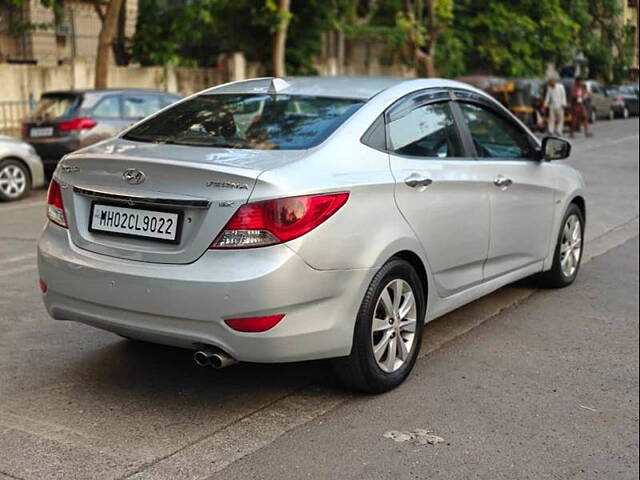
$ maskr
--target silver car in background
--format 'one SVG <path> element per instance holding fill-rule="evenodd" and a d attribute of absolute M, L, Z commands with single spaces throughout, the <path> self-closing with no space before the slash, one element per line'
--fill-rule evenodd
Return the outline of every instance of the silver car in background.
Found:
<path fill-rule="evenodd" d="M 0 135 L 0 201 L 14 201 L 23 197 L 33 188 L 38 188 L 44 186 L 45 179 L 43 165 L 41 160 L 32 146 L 24 142 L 11 137 Z"/>
<path fill-rule="evenodd" d="M 46 92 L 41 97 L 32 115 L 22 123 L 22 139 L 32 144 L 44 162 L 47 174 L 53 172 L 58 161 L 65 155 L 79 149 L 116 135 L 129 126 L 180 99 L 178 95 L 150 89 L 105 89 L 101 90 L 79 90 Z"/>
<path fill-rule="evenodd" d="M 580 266 L 586 211 L 583 180 L 573 168 L 556 161 L 569 156 L 570 143 L 552 136 L 541 141 L 494 99 L 467 84 L 443 80 L 376 78 L 266 78 L 231 83 L 203 91 L 152 116 L 115 138 L 66 156 L 57 168 L 48 196 L 48 221 L 38 245 L 40 284 L 46 308 L 54 319 L 77 321 L 135 339 L 193 349 L 197 364 L 222 367 L 238 361 L 283 362 L 330 358 L 340 380 L 350 387 L 374 393 L 391 389 L 406 379 L 418 355 L 424 323 L 512 282 L 536 274 L 545 285 L 562 287 L 573 283 Z"/>

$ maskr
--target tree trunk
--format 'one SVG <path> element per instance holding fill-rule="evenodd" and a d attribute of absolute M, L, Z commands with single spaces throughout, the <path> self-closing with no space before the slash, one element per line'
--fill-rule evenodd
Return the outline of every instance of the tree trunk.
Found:
<path fill-rule="evenodd" d="M 275 77 L 282 77 L 286 76 L 285 61 L 287 32 L 289 24 L 290 14 L 290 0 L 279 0 L 278 14 L 279 22 L 273 40 L 273 50 L 272 54 L 273 68 L 273 73 Z"/>
<path fill-rule="evenodd" d="M 123 0 L 110 0 L 102 24 L 99 36 L 96 60 L 95 69 L 95 89 L 106 88 L 108 84 L 108 69 L 110 62 L 113 42 L 116 31 L 119 15 Z"/>

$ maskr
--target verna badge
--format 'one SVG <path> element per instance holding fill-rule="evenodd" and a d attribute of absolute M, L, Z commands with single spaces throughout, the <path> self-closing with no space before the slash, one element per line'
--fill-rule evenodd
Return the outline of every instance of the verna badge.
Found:
<path fill-rule="evenodd" d="M 122 176 L 123 180 L 132 185 L 138 185 L 144 182 L 146 177 L 143 171 L 133 168 L 131 168 L 124 171 Z"/>

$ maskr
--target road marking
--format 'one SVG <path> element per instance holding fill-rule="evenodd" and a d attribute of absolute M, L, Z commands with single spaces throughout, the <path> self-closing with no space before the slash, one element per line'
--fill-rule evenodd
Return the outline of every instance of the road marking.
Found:
<path fill-rule="evenodd" d="M 46 205 L 46 200 L 39 200 L 37 201 L 27 202 L 23 203 L 19 203 L 14 205 L 4 206 L 0 208 L 0 213 L 5 212 L 26 208 L 39 207 Z"/>
<path fill-rule="evenodd" d="M 15 263 L 19 262 L 23 260 L 31 259 L 36 257 L 36 253 L 28 253 L 30 254 L 26 254 L 14 257 L 10 257 L 5 259 L 0 259 L 0 265 L 6 265 L 11 263 Z"/>

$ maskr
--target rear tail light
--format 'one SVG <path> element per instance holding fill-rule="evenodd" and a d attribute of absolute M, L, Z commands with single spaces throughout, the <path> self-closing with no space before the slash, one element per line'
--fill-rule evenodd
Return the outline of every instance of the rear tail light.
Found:
<path fill-rule="evenodd" d="M 49 185 L 47 197 L 47 216 L 50 221 L 62 227 L 67 228 L 66 214 L 65 214 L 60 184 L 54 179 L 52 179 Z"/>
<path fill-rule="evenodd" d="M 87 130 L 91 129 L 97 125 L 97 123 L 95 120 L 88 118 L 75 118 L 70 120 L 64 121 L 58 124 L 59 131 L 76 131 Z"/>
<path fill-rule="evenodd" d="M 215 249 L 259 247 L 283 243 L 301 236 L 315 228 L 325 221 L 344 205 L 349 196 L 348 192 L 335 194 L 315 195 L 293 197 L 250 203 L 244 205 L 239 208 L 210 247 Z"/>
<path fill-rule="evenodd" d="M 285 314 L 279 314 L 275 315 L 258 317 L 244 318 L 226 319 L 225 322 L 228 326 L 234 330 L 244 332 L 254 333 L 267 331 L 272 328 L 284 318 Z"/>

